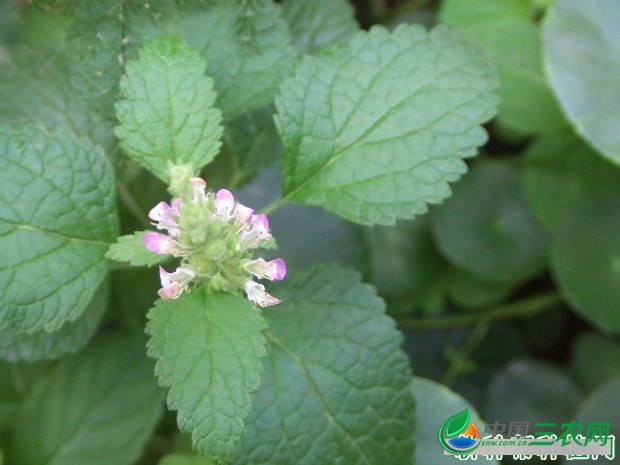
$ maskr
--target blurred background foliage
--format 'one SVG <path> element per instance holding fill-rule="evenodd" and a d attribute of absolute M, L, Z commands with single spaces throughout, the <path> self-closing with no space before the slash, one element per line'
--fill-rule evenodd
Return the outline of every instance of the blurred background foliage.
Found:
<path fill-rule="evenodd" d="M 355 0 L 356 17 L 362 27 L 417 22 L 430 26 L 446 22 L 486 48 L 496 59 L 501 81 L 499 114 L 487 127 L 491 139 L 478 156 L 468 162 L 471 170 L 453 187 L 454 195 L 443 204 L 433 206 L 428 214 L 390 226 L 360 227 L 317 208 L 289 204 L 271 215 L 271 228 L 290 270 L 301 269 L 314 262 L 336 260 L 363 273 L 366 281 L 375 285 L 406 337 L 405 345 L 415 375 L 440 382 L 454 394 L 420 379 L 420 403 L 434 396 L 461 396 L 478 410 L 486 421 L 505 420 L 542 421 L 587 420 L 611 421 L 619 435 L 620 431 L 620 168 L 575 133 L 552 90 L 543 65 L 542 23 L 551 0 Z M 241 202 L 259 208 L 276 199 L 280 188 L 281 146 L 272 121 L 272 109 L 267 107 L 226 122 L 228 131 L 222 153 L 203 174 L 212 188 L 232 188 Z M 111 298 L 100 333 L 116 328 L 141 330 L 159 284 L 154 270 L 120 269 L 113 273 Z M 21 42 L 53 52 L 64 39 L 64 19 L 43 14 L 25 3 L 18 8 L 6 0 L 0 2 L 0 62 L 6 59 L 8 47 Z M 116 160 L 123 234 L 144 228 L 139 216 L 167 196 L 164 184 L 119 156 Z M 52 369 L 48 362 L 29 365 L 0 365 L 0 444 L 7 433 L 4 423 L 34 378 Z M 187 451 L 186 439 L 177 435 L 173 414 L 166 413 L 141 460 L 145 465 L 169 450 Z M 34 97 L 16 95 L 0 88 L 0 120 L 18 121 L 49 111 Z M 109 150 L 117 151 L 108 123 L 96 116 L 76 122 Z M 0 82 L 49 72 L 37 52 L 25 52 L 16 58 L 24 63 L 20 74 L 0 76 Z M 57 82 L 47 90 L 71 111 L 82 103 L 69 101 Z M 418 463 L 432 463 L 420 455 Z M 60 61 L 51 70 L 59 71 Z"/>

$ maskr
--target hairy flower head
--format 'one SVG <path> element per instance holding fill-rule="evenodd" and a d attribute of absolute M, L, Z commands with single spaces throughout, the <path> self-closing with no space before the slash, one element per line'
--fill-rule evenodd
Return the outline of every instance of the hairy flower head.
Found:
<path fill-rule="evenodd" d="M 182 259 L 179 266 L 172 274 L 160 267 L 161 288 L 158 293 L 162 299 L 175 299 L 193 285 L 207 281 L 214 289 L 229 292 L 245 292 L 248 299 L 263 307 L 278 304 L 280 300 L 268 294 L 263 286 L 252 279 L 282 280 L 286 273 L 285 262 L 280 258 L 270 261 L 259 258 L 253 259 L 255 249 L 268 246 L 273 241 L 267 218 L 264 214 L 255 214 L 253 210 L 237 202 L 230 191 L 223 189 L 216 192 L 206 192 L 206 182 L 195 176 L 176 190 L 182 194 L 170 203 L 161 202 L 152 209 L 148 215 L 156 229 L 164 232 L 148 232 L 143 237 L 143 243 L 148 250 L 158 254 L 169 254 Z"/>

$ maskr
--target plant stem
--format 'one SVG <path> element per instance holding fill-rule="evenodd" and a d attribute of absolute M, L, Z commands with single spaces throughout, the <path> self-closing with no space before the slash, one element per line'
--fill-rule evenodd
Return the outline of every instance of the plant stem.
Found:
<path fill-rule="evenodd" d="M 281 197 L 272 202 L 263 208 L 261 209 L 261 213 L 267 215 L 272 213 L 281 207 L 288 202 L 288 200 L 286 196 L 285 197 Z"/>
<path fill-rule="evenodd" d="M 149 229 L 151 227 L 150 223 L 146 220 L 146 215 L 143 211 L 127 187 L 122 182 L 116 182 L 117 190 L 119 198 L 136 219 L 145 229 Z"/>
<path fill-rule="evenodd" d="M 471 332 L 466 339 L 462 346 L 456 351 L 452 353 L 449 365 L 444 375 L 442 382 L 446 386 L 451 387 L 455 384 L 459 377 L 466 371 L 471 363 L 469 359 L 474 350 L 482 341 L 489 331 L 491 324 L 486 320 L 481 320 Z"/>
<path fill-rule="evenodd" d="M 547 293 L 538 295 L 518 301 L 498 306 L 482 311 L 474 313 L 451 315 L 447 316 L 415 318 L 397 318 L 397 324 L 402 329 L 417 331 L 442 330 L 475 326 L 481 321 L 490 322 L 512 318 L 525 317 L 531 317 L 549 308 L 561 303 L 562 299 L 557 291 Z"/>

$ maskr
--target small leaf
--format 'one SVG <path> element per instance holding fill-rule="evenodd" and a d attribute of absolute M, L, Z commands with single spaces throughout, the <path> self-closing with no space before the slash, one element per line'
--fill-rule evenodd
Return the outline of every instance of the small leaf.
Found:
<path fill-rule="evenodd" d="M 414 464 L 419 465 L 425 465 L 430 464 L 435 465 L 456 463 L 454 456 L 443 456 L 443 451 L 437 437 L 441 423 L 455 413 L 467 408 L 471 414 L 471 420 L 482 432 L 484 425 L 476 411 L 464 398 L 440 384 L 430 380 L 418 377 L 414 377 L 411 388 L 416 400 L 416 426 L 414 434 L 416 446 Z M 499 465 L 496 460 L 489 461 L 485 460 L 484 463 L 490 465 Z"/>
<path fill-rule="evenodd" d="M 548 10 L 543 26 L 545 64 L 551 85 L 568 117 L 578 133 L 604 156 L 616 164 L 620 166 L 620 78 L 620 30 L 617 26 L 620 22 L 620 3 L 603 1 L 585 2 L 578 0 L 557 0 Z"/>
<path fill-rule="evenodd" d="M 43 330 L 50 332 L 57 330 L 66 322 L 74 321 L 84 312 L 107 272 L 108 263 L 104 256 L 110 244 L 118 234 L 118 225 L 112 167 L 102 151 L 86 140 L 78 139 L 66 129 L 60 128 L 49 133 L 40 126 L 26 125 L 14 128 L 0 124 L 0 146 L 4 148 L 0 161 L 0 249 L 4 251 L 0 256 L 0 329 L 10 329 L 31 334 Z"/>
<path fill-rule="evenodd" d="M 108 303 L 109 286 L 104 282 L 93 298 L 88 307 L 77 320 L 65 323 L 59 330 L 50 333 L 42 330 L 30 335 L 16 332 L 10 329 L 0 331 L 0 359 L 13 363 L 21 361 L 28 362 L 33 362 L 45 360 L 54 360 L 79 351 L 86 345 L 98 328 Z"/>
<path fill-rule="evenodd" d="M 22 465 L 98 465 L 102 464 L 127 465 L 134 463 L 152 432 L 162 412 L 163 391 L 158 387 L 152 376 L 153 363 L 144 356 L 144 338 L 115 335 L 97 341 L 84 351 L 61 362 L 48 373 L 38 380 L 22 403 L 17 416 L 12 449 L 16 462 Z"/>
<path fill-rule="evenodd" d="M 265 321 L 249 301 L 239 296 L 216 293 L 203 287 L 172 301 L 158 300 L 148 314 L 149 322 L 146 330 L 151 336 L 148 346 L 148 354 L 157 360 L 155 371 L 161 386 L 170 387 L 168 395 L 168 407 L 178 411 L 178 424 L 182 432 L 191 432 L 194 445 L 204 456 L 218 463 L 226 463 L 233 452 L 234 444 L 240 437 L 243 431 L 243 420 L 248 414 L 251 405 L 249 393 L 258 389 L 262 369 L 260 359 L 265 353 L 265 341 L 262 331 L 266 326 Z"/>
<path fill-rule="evenodd" d="M 500 162 L 485 162 L 477 165 L 454 188 L 454 196 L 443 205 L 433 210 L 431 217 L 432 230 L 440 251 L 458 266 L 473 274 L 482 280 L 509 284 L 522 282 L 540 273 L 544 267 L 546 258 L 546 242 L 544 234 L 527 208 L 522 193 L 518 172 L 507 164 Z"/>
<path fill-rule="evenodd" d="M 371 286 L 361 284 L 359 274 L 333 266 L 315 266 L 289 279 L 275 292 L 284 302 L 264 311 L 270 328 L 266 334 L 270 343 L 268 354 L 264 361 L 265 372 L 260 390 L 253 395 L 253 408 L 246 422 L 245 433 L 233 463 L 241 465 L 280 464 L 316 465 L 333 464 L 368 464 L 399 465 L 410 463 L 413 452 L 414 399 L 410 389 L 411 374 L 407 357 L 400 349 L 402 338 L 395 328 L 394 322 L 385 315 L 385 307 Z"/>
<path fill-rule="evenodd" d="M 293 42 L 303 53 L 314 53 L 329 45 L 337 43 L 347 44 L 355 32 L 360 29 L 354 17 L 355 11 L 351 4 L 344 0 L 316 0 L 312 1 L 300 0 L 287 0 L 282 3 L 282 13 L 289 26 Z"/>
<path fill-rule="evenodd" d="M 437 203 L 450 195 L 448 183 L 456 180 L 467 170 L 462 158 L 475 155 L 477 147 L 485 143 L 488 135 L 480 125 L 495 114 L 497 101 L 493 91 L 497 84 L 497 75 L 486 55 L 446 27 L 439 27 L 428 33 L 420 26 L 398 26 L 392 33 L 381 27 L 358 33 L 347 47 L 340 47 L 318 57 L 305 57 L 298 66 L 294 77 L 286 80 L 276 101 L 277 109 L 276 124 L 284 145 L 285 159 L 284 196 L 298 202 L 320 206 L 349 220 L 364 224 L 393 224 L 396 218 L 411 218 L 426 211 L 428 203 Z"/>
<path fill-rule="evenodd" d="M 220 110 L 214 107 L 216 95 L 213 89 L 213 80 L 205 75 L 206 63 L 196 51 L 174 36 L 165 36 L 146 43 L 140 51 L 139 60 L 130 62 L 126 68 L 126 75 L 121 82 L 122 100 L 115 106 L 120 125 L 115 132 L 121 141 L 121 146 L 133 159 L 165 181 L 169 181 L 168 162 L 178 165 L 191 163 L 197 172 L 214 158 L 220 150 L 222 131 Z"/>
<path fill-rule="evenodd" d="M 142 240 L 146 231 L 140 231 L 129 235 L 119 236 L 116 243 L 112 244 L 106 254 L 107 258 L 120 262 L 127 262 L 132 266 L 145 266 L 150 267 L 164 262 L 172 256 L 170 255 L 160 255 L 147 250 Z"/>
<path fill-rule="evenodd" d="M 553 275 L 562 293 L 575 311 L 592 323 L 604 330 L 620 333 L 620 313 L 617 306 L 620 301 L 620 195 L 605 198 L 591 199 L 577 205 L 566 213 L 556 227 L 551 247 L 551 262 Z"/>

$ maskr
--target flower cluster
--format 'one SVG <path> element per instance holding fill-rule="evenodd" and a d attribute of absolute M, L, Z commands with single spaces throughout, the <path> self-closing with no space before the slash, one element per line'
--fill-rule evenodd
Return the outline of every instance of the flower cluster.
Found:
<path fill-rule="evenodd" d="M 195 177 L 189 179 L 189 188 L 184 190 L 180 198 L 173 199 L 170 205 L 162 201 L 149 212 L 149 217 L 158 230 L 164 230 L 168 233 L 148 232 L 142 238 L 147 249 L 158 254 L 170 254 L 181 258 L 180 266 L 171 274 L 160 266 L 161 288 L 158 293 L 162 299 L 173 299 L 189 289 L 192 283 L 200 283 L 207 280 L 214 289 L 229 292 L 236 292 L 243 289 L 248 299 L 263 307 L 279 304 L 280 300 L 267 293 L 263 285 L 252 279 L 282 280 L 286 273 L 285 262 L 279 258 L 268 262 L 262 258 L 252 259 L 254 249 L 268 246 L 272 241 L 267 218 L 262 214 L 255 214 L 253 210 L 235 201 L 233 194 L 224 188 L 216 193 L 205 192 L 206 184 L 204 180 Z"/>

